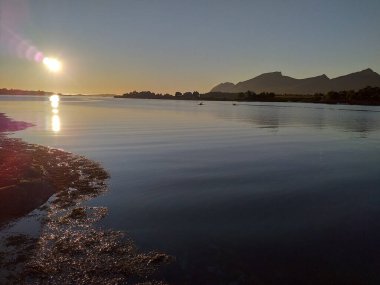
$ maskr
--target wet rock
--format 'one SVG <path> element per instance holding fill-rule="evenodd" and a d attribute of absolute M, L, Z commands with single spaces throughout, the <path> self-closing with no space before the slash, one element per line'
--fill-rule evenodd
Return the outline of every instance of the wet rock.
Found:
<path fill-rule="evenodd" d="M 156 265 L 166 263 L 166 264 L 171 262 L 173 261 L 173 257 L 169 256 L 165 254 L 160 253 L 156 253 L 150 258 L 147 264 L 150 265 Z"/>
<path fill-rule="evenodd" d="M 86 215 L 87 217 L 86 211 L 84 207 L 81 207 L 73 209 L 69 215 L 67 217 L 71 219 L 82 219 L 86 218 Z"/>

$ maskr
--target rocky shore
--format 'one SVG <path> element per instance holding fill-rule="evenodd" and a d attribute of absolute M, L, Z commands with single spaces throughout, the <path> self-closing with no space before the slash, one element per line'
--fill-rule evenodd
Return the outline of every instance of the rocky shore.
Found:
<path fill-rule="evenodd" d="M 25 129 L 32 124 L 14 121 L 0 113 L 0 278 L 1 284 L 166 284 L 162 281 L 157 280 L 158 268 L 173 261 L 172 257 L 160 252 L 141 252 L 124 233 L 107 229 L 101 229 L 96 223 L 107 214 L 108 209 L 104 207 L 88 207 L 84 202 L 108 191 L 107 182 L 109 175 L 99 164 L 84 157 L 60 150 L 28 143 L 21 140 L 7 137 L 5 133 Z M 37 208 L 43 213 L 38 218 L 41 224 L 41 231 L 37 237 L 5 230 Z"/>

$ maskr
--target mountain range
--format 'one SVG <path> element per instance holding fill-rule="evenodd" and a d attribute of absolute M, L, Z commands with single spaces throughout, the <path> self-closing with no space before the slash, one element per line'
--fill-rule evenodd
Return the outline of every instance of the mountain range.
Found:
<path fill-rule="evenodd" d="M 267 92 L 273 92 L 279 94 L 306 94 L 325 93 L 332 91 L 357 90 L 369 86 L 376 87 L 380 87 L 380 75 L 369 68 L 364 70 L 337 77 L 331 79 L 324 74 L 319 76 L 302 79 L 298 79 L 282 75 L 282 72 L 275 72 L 265 73 L 251 79 L 234 84 L 229 82 L 219 84 L 213 88 L 210 92 L 238 93 L 241 92 L 252 91 L 256 93 Z"/>

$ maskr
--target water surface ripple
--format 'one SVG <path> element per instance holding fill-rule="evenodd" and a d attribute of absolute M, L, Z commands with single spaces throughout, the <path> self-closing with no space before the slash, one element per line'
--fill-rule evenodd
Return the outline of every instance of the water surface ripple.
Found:
<path fill-rule="evenodd" d="M 109 214 L 103 221 L 105 226 L 127 231 L 141 248 L 161 250 L 175 256 L 178 262 L 162 274 L 169 284 L 380 284 L 380 242 L 380 187 L 380 107 L 287 103 L 250 103 L 233 106 L 231 102 L 206 102 L 202 107 L 191 101 L 176 101 L 97 98 L 62 98 L 59 112 L 61 127 L 59 132 L 51 131 L 51 116 L 48 103 L 41 98 L 30 97 L 21 99 L 1 97 L 1 111 L 18 120 L 30 122 L 37 125 L 14 135 L 29 142 L 60 148 L 84 155 L 101 163 L 111 176 L 109 193 L 88 203 L 93 206 L 100 205 L 109 207 Z"/>

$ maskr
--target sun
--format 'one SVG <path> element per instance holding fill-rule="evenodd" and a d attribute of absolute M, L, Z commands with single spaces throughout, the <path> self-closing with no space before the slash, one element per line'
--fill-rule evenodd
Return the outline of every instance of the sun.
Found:
<path fill-rule="evenodd" d="M 62 68 L 62 64 L 59 60 L 55 58 L 46 57 L 43 59 L 43 63 L 47 68 L 48 70 L 55 73 L 55 72 L 59 72 Z"/>

